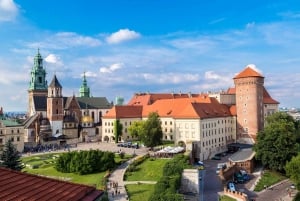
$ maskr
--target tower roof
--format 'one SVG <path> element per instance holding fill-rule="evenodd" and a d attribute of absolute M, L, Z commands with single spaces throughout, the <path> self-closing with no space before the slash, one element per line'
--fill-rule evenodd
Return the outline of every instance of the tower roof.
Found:
<path fill-rule="evenodd" d="M 57 78 L 55 74 L 54 76 L 49 86 L 49 87 L 54 88 L 62 88 L 62 87 Z"/>
<path fill-rule="evenodd" d="M 80 97 L 90 97 L 90 90 L 88 86 L 87 87 L 87 82 L 85 72 L 84 72 L 82 84 L 79 90 L 80 94 Z"/>
<path fill-rule="evenodd" d="M 252 68 L 248 66 L 244 69 L 244 70 L 235 76 L 234 79 L 242 78 L 251 77 L 258 77 L 265 78 L 262 75 Z"/>

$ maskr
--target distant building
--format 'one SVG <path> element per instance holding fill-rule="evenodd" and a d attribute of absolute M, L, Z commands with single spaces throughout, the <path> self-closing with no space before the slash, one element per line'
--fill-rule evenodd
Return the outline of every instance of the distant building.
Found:
<path fill-rule="evenodd" d="M 0 152 L 2 152 L 5 145 L 8 141 L 9 140 L 11 140 L 13 144 L 19 152 L 22 152 L 24 148 L 24 128 L 22 124 L 17 122 L 15 119 L 11 119 L 4 117 L 3 113 L 3 109 L 1 106 L 0 111 Z"/>
<path fill-rule="evenodd" d="M 127 105 L 115 105 L 108 113 L 103 116 L 102 141 L 115 142 L 113 130 L 115 120 L 119 120 L 123 127 L 122 135 L 120 137 L 119 141 L 124 141 L 133 140 L 128 131 L 128 127 L 135 121 L 146 120 L 150 112 L 157 112 L 160 117 L 163 134 L 163 140 L 169 140 L 182 145 L 192 152 L 193 157 L 197 160 L 203 160 L 211 157 L 215 154 L 226 150 L 228 144 L 235 142 L 239 142 L 251 144 L 255 142 L 257 132 L 263 128 L 265 118 L 278 110 L 278 102 L 271 98 L 271 97 L 263 85 L 264 77 L 250 67 L 246 67 L 241 73 L 234 77 L 235 87 L 227 90 L 216 93 L 199 93 L 201 94 L 183 93 L 160 93 L 156 94 L 150 93 L 138 93 L 134 95 Z"/>
<path fill-rule="evenodd" d="M 79 90 L 79 97 L 75 97 L 75 95 L 68 97 L 63 97 L 63 88 L 55 74 L 52 79 L 48 87 L 46 77 L 46 72 L 43 66 L 43 60 L 38 50 L 37 54 L 34 58 L 34 65 L 31 72 L 31 77 L 28 92 L 29 101 L 28 106 L 28 117 L 24 123 L 25 131 L 25 143 L 29 145 L 33 145 L 37 143 L 59 142 L 62 143 L 75 143 L 79 141 L 85 141 L 101 139 L 101 135 L 102 117 L 108 110 L 112 108 L 112 104 L 108 102 L 105 97 L 90 97 L 90 89 L 87 84 L 85 73 L 84 72 L 82 83 Z"/>

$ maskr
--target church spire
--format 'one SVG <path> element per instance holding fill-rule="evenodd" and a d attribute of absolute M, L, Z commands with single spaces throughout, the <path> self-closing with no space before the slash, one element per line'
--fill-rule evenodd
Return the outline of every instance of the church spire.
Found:
<path fill-rule="evenodd" d="M 79 96 L 82 97 L 90 97 L 90 90 L 88 86 L 87 87 L 87 82 L 85 72 L 84 72 L 82 84 L 79 90 L 80 94 Z"/>
<path fill-rule="evenodd" d="M 47 90 L 48 86 L 47 87 L 46 75 L 46 71 L 43 67 L 43 59 L 40 53 L 39 48 L 34 58 L 34 64 L 31 71 L 31 78 L 30 83 L 29 90 Z"/>

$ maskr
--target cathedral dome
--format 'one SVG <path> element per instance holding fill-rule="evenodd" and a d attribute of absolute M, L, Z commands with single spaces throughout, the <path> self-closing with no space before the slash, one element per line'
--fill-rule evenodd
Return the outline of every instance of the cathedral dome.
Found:
<path fill-rule="evenodd" d="M 84 123 L 93 123 L 93 118 L 89 116 L 83 116 L 81 120 L 83 124 Z"/>

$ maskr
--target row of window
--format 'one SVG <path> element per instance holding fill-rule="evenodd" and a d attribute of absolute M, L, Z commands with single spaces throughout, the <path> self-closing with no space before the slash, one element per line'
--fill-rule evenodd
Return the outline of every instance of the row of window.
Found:
<path fill-rule="evenodd" d="M 203 138 L 206 137 L 213 135 L 211 136 L 215 135 L 213 134 L 217 135 L 217 129 L 213 129 L 215 130 L 203 130 L 202 133 Z M 219 128 L 218 130 L 218 134 L 224 134 L 224 133 L 226 134 L 228 132 L 233 132 L 233 128 L 231 127 L 226 127 L 224 128 L 226 129 L 222 128 Z M 225 130 L 225 132 L 223 131 Z"/>
<path fill-rule="evenodd" d="M 15 137 L 11 137 L 11 141 L 14 142 L 16 138 L 17 143 L 18 142 L 20 141 L 20 137 L 18 135 L 15 139 Z M 2 138 L 0 138 L 0 144 L 3 144 L 4 143 L 4 139 Z"/>
<path fill-rule="evenodd" d="M 4 134 L 4 130 L 0 130 L 0 134 Z M 17 129 L 17 133 L 20 133 L 20 131 L 21 130 Z M 15 133 L 14 132 L 14 130 L 11 130 L 11 134 Z"/>
<path fill-rule="evenodd" d="M 228 120 L 224 119 L 226 120 L 218 120 L 217 122 L 213 122 L 202 124 L 202 128 L 204 129 L 205 128 L 212 128 L 217 127 L 217 123 L 219 126 L 219 124 L 223 124 L 226 123 L 224 124 L 228 123 L 233 124 L 233 120 L 231 119 L 232 120 Z"/>
<path fill-rule="evenodd" d="M 224 140 L 224 139 L 223 137 L 219 138 L 218 137 L 218 141 L 217 138 L 206 141 L 203 141 L 202 143 L 203 147 L 212 145 L 217 144 L 222 142 L 223 145 L 224 143 L 223 144 Z M 232 138 L 232 136 L 226 136 L 226 141 L 229 140 L 233 139 Z"/>

